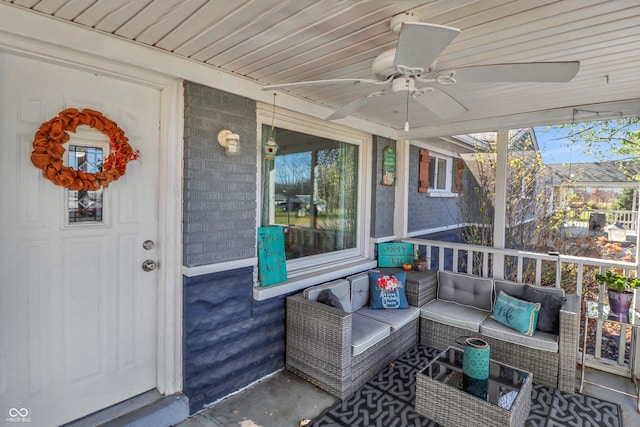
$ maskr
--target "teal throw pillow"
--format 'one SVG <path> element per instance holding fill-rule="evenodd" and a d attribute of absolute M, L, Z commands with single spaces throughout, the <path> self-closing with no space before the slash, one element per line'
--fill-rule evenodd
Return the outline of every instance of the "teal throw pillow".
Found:
<path fill-rule="evenodd" d="M 369 272 L 370 298 L 370 309 L 389 309 L 408 308 L 408 304 L 405 293 L 406 275 L 405 271 L 391 274 L 387 274 L 378 272 Z"/>
<path fill-rule="evenodd" d="M 501 290 L 496 300 L 492 317 L 497 321 L 521 333 L 532 336 L 536 328 L 538 316 L 541 307 L 540 303 L 532 303 L 515 298 L 510 296 Z"/>

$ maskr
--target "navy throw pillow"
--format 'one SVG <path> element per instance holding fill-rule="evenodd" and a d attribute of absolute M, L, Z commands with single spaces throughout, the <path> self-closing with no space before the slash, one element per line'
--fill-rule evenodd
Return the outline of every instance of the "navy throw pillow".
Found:
<path fill-rule="evenodd" d="M 370 309 L 389 309 L 408 308 L 408 303 L 405 292 L 406 276 L 406 272 L 401 272 L 390 274 L 375 272 L 369 272 L 370 296 Z"/>

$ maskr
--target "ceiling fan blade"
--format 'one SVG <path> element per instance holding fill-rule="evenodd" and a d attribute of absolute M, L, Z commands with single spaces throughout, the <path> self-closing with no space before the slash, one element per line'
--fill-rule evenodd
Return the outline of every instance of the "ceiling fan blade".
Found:
<path fill-rule="evenodd" d="M 425 87 L 427 88 L 418 89 L 412 96 L 413 99 L 431 111 L 440 118 L 444 119 L 454 117 L 469 111 L 467 108 L 455 99 L 441 90 L 435 87 Z"/>
<path fill-rule="evenodd" d="M 386 93 L 383 89 L 382 91 L 375 92 L 367 95 L 363 97 L 358 98 L 346 104 L 337 110 L 326 119 L 328 120 L 337 120 L 345 117 L 351 114 L 362 107 L 367 103 L 370 98 L 384 95 Z"/>
<path fill-rule="evenodd" d="M 355 84 L 363 83 L 370 84 L 386 84 L 388 81 L 384 81 L 369 79 L 330 79 L 326 80 L 305 81 L 289 83 L 271 85 L 265 86 L 261 89 L 264 91 L 273 90 L 296 87 L 305 86 L 309 86 L 329 84 L 344 84 L 348 83 Z"/>
<path fill-rule="evenodd" d="M 393 65 L 395 69 L 402 68 L 428 70 L 430 66 L 438 56 L 455 38 L 461 31 L 455 28 L 439 25 L 415 22 L 406 22 L 402 24 Z"/>
<path fill-rule="evenodd" d="M 486 82 L 568 82 L 576 75 L 579 69 L 580 65 L 579 61 L 568 61 L 566 62 L 546 62 L 514 63 L 472 66 L 439 72 L 435 75 L 447 75 L 452 71 L 455 73 L 453 77 L 457 83 Z"/>

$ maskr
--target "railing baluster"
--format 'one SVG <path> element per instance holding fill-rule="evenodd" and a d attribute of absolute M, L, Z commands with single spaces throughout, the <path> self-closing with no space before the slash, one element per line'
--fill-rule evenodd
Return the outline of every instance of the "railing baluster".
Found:
<path fill-rule="evenodd" d="M 454 272 L 458 272 L 458 257 L 459 253 L 458 248 L 454 248 L 453 251 L 453 270 Z"/>
<path fill-rule="evenodd" d="M 576 294 L 581 297 L 582 296 L 583 286 L 582 287 L 583 279 L 584 266 L 581 262 L 580 264 L 579 262 L 577 270 L 576 285 Z"/>

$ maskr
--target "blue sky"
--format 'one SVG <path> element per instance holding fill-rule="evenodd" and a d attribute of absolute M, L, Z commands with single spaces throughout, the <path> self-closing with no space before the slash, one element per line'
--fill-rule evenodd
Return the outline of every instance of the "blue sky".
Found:
<path fill-rule="evenodd" d="M 552 126 L 544 126 L 540 127 L 534 127 L 539 146 L 544 163 L 548 164 L 567 163 L 586 163 L 600 161 L 603 160 L 596 156 L 585 154 L 583 146 L 578 143 L 574 144 L 566 137 L 570 131 L 569 129 Z M 615 160 L 616 158 L 611 157 L 607 160 Z"/>

